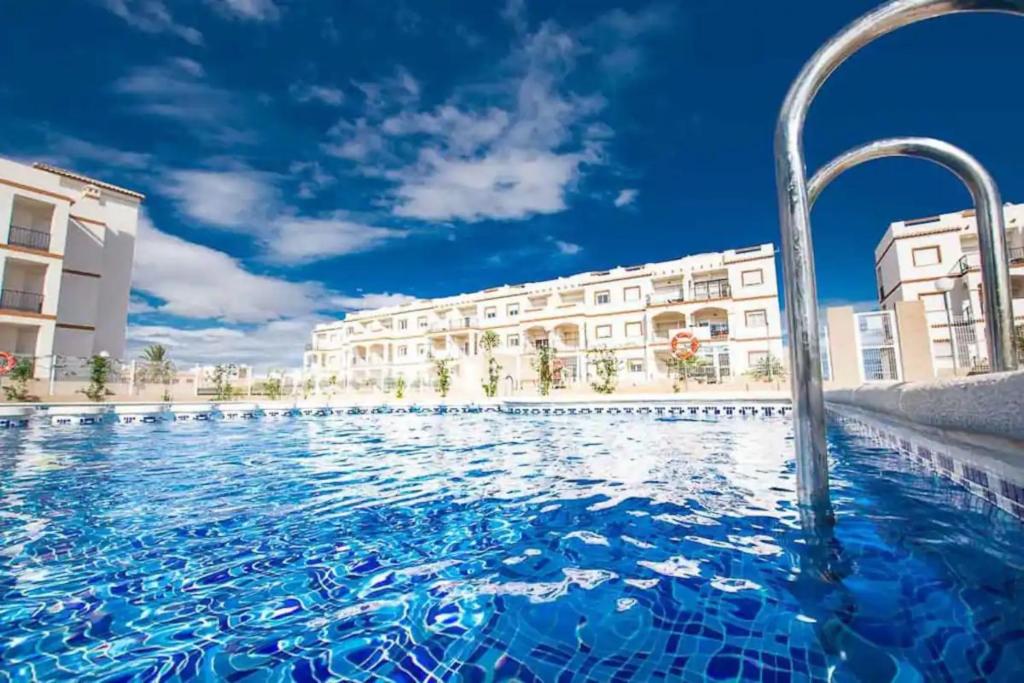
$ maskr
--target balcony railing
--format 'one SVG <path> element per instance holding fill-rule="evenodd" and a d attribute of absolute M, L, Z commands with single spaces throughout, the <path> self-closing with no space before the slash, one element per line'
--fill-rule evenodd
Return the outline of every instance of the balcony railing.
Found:
<path fill-rule="evenodd" d="M 729 328 L 728 324 L 710 324 L 709 327 L 710 336 L 712 340 L 717 340 L 728 339 L 729 335 Z"/>
<path fill-rule="evenodd" d="M 51 236 L 49 232 L 12 225 L 11 224 L 8 239 L 8 244 L 43 251 L 49 250 Z"/>
<path fill-rule="evenodd" d="M 0 309 L 16 310 L 37 313 L 42 313 L 43 298 L 43 294 L 10 289 L 2 289 L 0 292 Z"/>
<path fill-rule="evenodd" d="M 473 315 L 464 317 L 440 321 L 433 324 L 429 327 L 430 332 L 445 332 L 473 328 L 478 327 L 478 319 Z"/>
<path fill-rule="evenodd" d="M 980 255 L 976 252 L 970 252 L 963 255 L 954 265 L 953 272 L 962 275 L 964 274 L 973 268 L 980 268 Z"/>
<path fill-rule="evenodd" d="M 1015 264 L 1024 263 L 1024 246 L 1020 247 L 1012 247 L 1008 249 L 1008 255 L 1010 263 Z"/>
<path fill-rule="evenodd" d="M 729 298 L 731 295 L 731 288 L 727 280 L 723 279 L 691 283 L 691 298 L 695 301 L 703 301 Z"/>

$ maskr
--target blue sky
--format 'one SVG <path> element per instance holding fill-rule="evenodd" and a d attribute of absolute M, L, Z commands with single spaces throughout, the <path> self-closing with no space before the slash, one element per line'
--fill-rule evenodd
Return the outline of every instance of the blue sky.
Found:
<path fill-rule="evenodd" d="M 58 3 L 9 3 L 0 50 L 0 154 L 21 160 L 48 160 L 148 194 L 137 258 L 129 335 L 134 348 L 155 341 L 169 344 L 176 357 L 297 365 L 309 328 L 346 310 L 763 242 L 779 242 L 771 139 L 778 107 L 797 70 L 822 41 L 875 3 L 817 1 L 557 2 L 245 0 L 69 0 Z M 1024 91 L 1017 82 L 1024 22 L 1003 16 L 972 15 L 927 22 L 886 38 L 853 59 L 827 84 L 810 115 L 806 148 L 811 168 L 855 144 L 895 134 L 933 135 L 962 146 L 989 166 L 1008 201 L 1024 201 L 1020 127 L 1024 114 Z M 892 159 L 850 172 L 823 196 L 814 214 L 821 300 L 859 302 L 873 297 L 872 251 L 889 221 L 965 208 L 970 200 L 958 183 L 925 163 Z"/>

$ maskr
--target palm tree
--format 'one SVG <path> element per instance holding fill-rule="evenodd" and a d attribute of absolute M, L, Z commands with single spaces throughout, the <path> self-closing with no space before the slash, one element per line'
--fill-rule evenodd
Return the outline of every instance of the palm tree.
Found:
<path fill-rule="evenodd" d="M 167 349 L 162 345 L 158 344 L 154 344 L 147 347 L 143 350 L 143 359 L 147 366 L 142 373 L 142 377 L 151 381 L 164 384 L 170 384 L 174 370 L 174 364 L 169 360 Z"/>

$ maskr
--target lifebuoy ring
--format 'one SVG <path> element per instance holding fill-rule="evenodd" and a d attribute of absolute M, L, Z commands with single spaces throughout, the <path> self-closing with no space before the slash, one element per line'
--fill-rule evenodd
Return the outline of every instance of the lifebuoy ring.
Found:
<path fill-rule="evenodd" d="M 12 371 L 17 366 L 17 360 L 10 352 L 0 352 L 0 376 L 5 375 Z"/>
<path fill-rule="evenodd" d="M 700 347 L 700 342 L 692 332 L 683 331 L 676 334 L 672 339 L 670 344 L 672 353 L 677 359 L 684 360 L 688 360 L 696 355 Z"/>

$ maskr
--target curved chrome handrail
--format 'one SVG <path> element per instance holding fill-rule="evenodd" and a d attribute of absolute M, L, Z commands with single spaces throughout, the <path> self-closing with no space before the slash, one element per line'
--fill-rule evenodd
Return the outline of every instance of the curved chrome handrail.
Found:
<path fill-rule="evenodd" d="M 979 233 L 988 233 L 991 240 L 994 230 L 1004 235 L 1005 219 L 1002 209 L 1001 196 L 995 181 L 985 168 L 971 155 L 955 145 L 933 138 L 908 136 L 878 140 L 848 150 L 818 170 L 808 183 L 808 201 L 812 208 L 825 188 L 846 171 L 867 162 L 883 158 L 898 157 L 918 158 L 930 161 L 948 170 L 959 178 L 968 189 L 974 202 L 979 226 Z"/>
<path fill-rule="evenodd" d="M 882 36 L 910 24 L 952 13 L 986 11 L 1024 15 L 1024 0 L 894 0 L 857 19 L 818 50 L 806 64 L 791 87 L 781 109 L 775 135 L 777 189 L 780 212 L 782 250 L 792 381 L 798 502 L 804 518 L 818 525 L 831 523 L 833 517 L 828 488 L 828 472 L 817 294 L 809 213 L 810 206 L 803 150 L 803 130 L 808 110 L 821 86 L 842 63 L 864 46 Z M 999 369 L 1014 367 L 1012 327 L 1004 318 L 1008 309 L 1012 323 L 1012 302 L 999 298 L 999 288 L 990 280 L 985 281 L 985 317 L 992 319 L 998 334 L 990 338 L 990 363 Z M 985 271 L 997 275 L 1005 267 L 1005 235 L 1000 235 L 999 244 L 981 244 Z"/>

